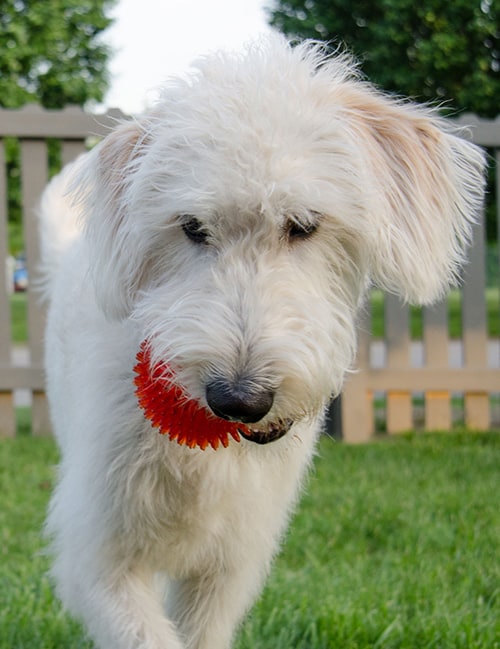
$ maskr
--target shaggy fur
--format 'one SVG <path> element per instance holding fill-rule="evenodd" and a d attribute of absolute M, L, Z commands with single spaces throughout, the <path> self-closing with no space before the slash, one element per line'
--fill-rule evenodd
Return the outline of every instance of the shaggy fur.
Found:
<path fill-rule="evenodd" d="M 75 162 L 50 184 L 43 198 L 41 214 L 43 265 L 49 307 L 46 364 L 52 419 L 63 456 L 48 518 L 58 594 L 103 649 L 227 649 L 237 625 L 260 591 L 313 455 L 326 404 L 340 389 L 355 356 L 355 316 L 371 281 L 411 302 L 428 303 L 440 297 L 459 271 L 483 193 L 483 154 L 427 109 L 386 97 L 360 79 L 348 56 L 326 57 L 321 47 L 307 42 L 294 48 L 278 37 L 250 45 L 242 55 L 218 54 L 199 61 L 190 78 L 170 81 L 155 109 L 140 119 L 118 126 L 98 147 Z M 293 424 L 282 438 L 265 445 L 244 439 L 217 450 L 188 449 L 159 435 L 145 419 L 134 394 L 133 367 L 141 341 L 150 340 L 153 357 L 174 367 L 180 383 L 191 398 L 231 419 L 248 421 L 263 442 L 270 431 Z"/>

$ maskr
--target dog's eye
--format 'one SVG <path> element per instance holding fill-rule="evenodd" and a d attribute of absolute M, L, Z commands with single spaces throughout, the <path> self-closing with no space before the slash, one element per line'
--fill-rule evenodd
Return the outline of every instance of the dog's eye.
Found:
<path fill-rule="evenodd" d="M 184 216 L 181 226 L 183 231 L 187 238 L 193 242 L 198 244 L 202 244 L 206 243 L 208 238 L 208 234 L 201 223 L 196 217 L 190 216 Z"/>
<path fill-rule="evenodd" d="M 318 226 L 318 222 L 312 222 L 302 223 L 296 220 L 292 219 L 288 219 L 285 225 L 285 230 L 289 240 L 305 239 L 309 237 L 316 232 Z"/>

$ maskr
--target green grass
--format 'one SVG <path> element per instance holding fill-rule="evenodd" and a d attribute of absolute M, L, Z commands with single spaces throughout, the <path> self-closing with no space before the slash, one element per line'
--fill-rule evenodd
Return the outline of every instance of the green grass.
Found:
<path fill-rule="evenodd" d="M 17 435 L 22 436 L 30 435 L 32 431 L 32 410 L 30 406 L 23 406 L 21 407 L 16 407 L 16 429 Z"/>
<path fill-rule="evenodd" d="M 459 435 L 417 436 L 358 447 L 343 446 L 324 440 L 311 485 L 293 524 L 285 551 L 279 559 L 264 595 L 243 631 L 238 649 L 253 648 L 252 638 L 260 637 L 259 649 L 294 647 L 298 649 L 365 649 L 379 647 L 386 649 L 490 649 L 500 646 L 498 610 L 500 514 L 495 496 L 499 480 L 500 439 L 499 435 Z"/>
<path fill-rule="evenodd" d="M 471 434 L 412 435 L 361 446 L 347 446 L 323 438 L 313 475 L 265 590 L 239 633 L 235 649 L 500 649 L 500 624 L 498 614 L 500 511 L 498 504 L 500 434 Z M 24 437 L 0 442 L 0 553 L 0 647 L 11 649 L 89 648 L 80 628 L 62 613 L 46 578 L 47 560 L 41 552 L 39 532 L 53 479 L 56 451 L 51 440 Z"/>
<path fill-rule="evenodd" d="M 52 440 L 24 436 L 0 441 L 0 647 L 7 649 L 55 649 L 61 647 L 81 648 L 92 646 L 82 641 L 83 635 L 77 624 L 62 613 L 60 606 L 55 602 L 47 575 L 48 562 L 42 551 L 40 533 L 54 474 L 53 467 L 58 457 Z"/>

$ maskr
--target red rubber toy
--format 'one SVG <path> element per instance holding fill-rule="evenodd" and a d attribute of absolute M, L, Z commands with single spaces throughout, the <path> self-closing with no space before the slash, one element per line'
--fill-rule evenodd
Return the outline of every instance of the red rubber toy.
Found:
<path fill-rule="evenodd" d="M 145 416 L 157 430 L 179 444 L 193 448 L 197 446 L 204 451 L 210 445 L 215 451 L 221 443 L 223 447 L 228 447 L 230 438 L 240 442 L 240 431 L 246 432 L 246 426 L 240 423 L 227 421 L 217 417 L 194 400 L 187 397 L 181 388 L 169 379 L 173 374 L 170 368 L 162 362 L 152 365 L 148 343 L 144 340 L 137 355 L 137 362 L 134 368 L 135 375 L 134 382 L 136 388 L 135 392 L 140 406 L 144 412 Z"/>

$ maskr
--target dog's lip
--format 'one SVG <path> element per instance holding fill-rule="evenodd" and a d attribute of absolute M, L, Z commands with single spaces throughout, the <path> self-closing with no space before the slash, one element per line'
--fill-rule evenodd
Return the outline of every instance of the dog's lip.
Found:
<path fill-rule="evenodd" d="M 277 440 L 283 437 L 291 428 L 294 422 L 290 419 L 280 420 L 277 422 L 272 422 L 263 428 L 252 428 L 247 425 L 238 427 L 238 432 L 246 439 L 255 443 L 263 445 Z"/>

